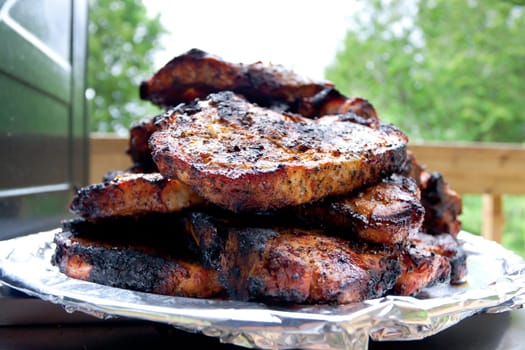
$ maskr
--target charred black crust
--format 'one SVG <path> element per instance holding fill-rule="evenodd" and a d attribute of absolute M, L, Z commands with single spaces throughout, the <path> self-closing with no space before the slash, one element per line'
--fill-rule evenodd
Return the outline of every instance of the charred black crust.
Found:
<path fill-rule="evenodd" d="M 221 254 L 224 249 L 226 234 L 223 228 L 220 224 L 218 218 L 203 212 L 192 212 L 188 214 L 192 232 L 199 248 L 200 255 L 200 259 L 205 267 L 209 268 L 218 269 L 220 266 L 220 260 Z"/>
<path fill-rule="evenodd" d="M 394 287 L 401 273 L 401 265 L 397 256 L 394 256 L 389 258 L 383 258 L 381 262 L 382 268 L 383 269 L 370 271 L 368 285 L 365 296 L 363 294 L 363 300 L 377 298 L 383 296 Z"/>
<path fill-rule="evenodd" d="M 148 100 L 149 93 L 148 92 L 148 83 L 145 81 L 144 81 L 140 83 L 139 91 L 139 95 L 140 99 L 144 100 Z"/>
<path fill-rule="evenodd" d="M 196 48 L 191 48 L 186 54 L 191 57 L 197 59 L 205 58 L 206 57 L 210 55 L 206 52 L 200 49 Z"/>
<path fill-rule="evenodd" d="M 425 209 L 425 214 L 424 227 L 425 231 L 431 234 L 438 235 L 444 233 L 449 233 L 456 236 L 461 227 L 461 221 L 459 216 L 462 212 L 462 203 L 461 198 L 458 194 L 451 190 L 447 182 L 441 173 L 437 172 L 431 172 L 426 180 L 422 185 L 421 196 L 421 201 Z"/>
<path fill-rule="evenodd" d="M 450 282 L 453 284 L 460 284 L 464 282 L 466 276 L 468 271 L 467 264 L 467 255 L 462 248 L 459 247 L 456 254 L 453 257 L 449 258 L 450 268 L 451 266 Z"/>
<path fill-rule="evenodd" d="M 187 258 L 194 260 L 199 258 L 200 251 L 186 227 L 186 214 L 182 212 L 181 213 L 165 214 L 149 214 L 136 217 L 113 217 L 99 220 L 96 222 L 91 222 L 81 218 L 63 220 L 61 224 L 63 232 L 68 232 L 74 237 L 90 240 L 103 242 L 120 246 L 142 246 L 156 251 L 160 254 L 171 256 Z"/>
<path fill-rule="evenodd" d="M 233 228 L 228 231 L 230 235 L 236 235 L 238 244 L 238 251 L 241 256 L 246 256 L 250 254 L 261 254 L 267 249 L 268 245 L 268 241 L 280 235 L 273 229 L 262 228 L 254 227 L 248 227 L 240 229 Z"/>
<path fill-rule="evenodd" d="M 83 256 L 86 262 L 93 266 L 88 279 L 89 281 L 115 287 L 146 292 L 153 292 L 160 289 L 160 287 L 166 280 L 167 276 L 165 270 L 173 270 L 173 262 L 166 259 L 166 258 L 126 248 L 110 249 L 94 246 L 81 246 L 73 245 L 70 250 L 69 254 Z"/>

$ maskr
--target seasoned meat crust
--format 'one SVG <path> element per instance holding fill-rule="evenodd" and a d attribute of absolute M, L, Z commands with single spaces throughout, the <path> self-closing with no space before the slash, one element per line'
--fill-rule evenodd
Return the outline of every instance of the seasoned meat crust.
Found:
<path fill-rule="evenodd" d="M 310 228 L 315 227 L 321 228 L 329 227 L 341 233 L 342 237 L 348 239 L 360 238 L 367 241 L 389 245 L 400 244 L 412 233 L 420 229 L 424 211 L 419 201 L 418 190 L 413 180 L 395 174 L 378 183 L 344 195 L 298 206 L 289 207 L 269 212 L 258 212 L 248 216 L 246 212 L 241 216 L 224 211 L 219 214 L 230 220 L 260 223 L 266 221 L 285 223 L 292 223 Z M 168 210 L 162 205 L 155 205 L 155 198 L 184 198 L 188 196 L 201 198 L 186 186 L 153 186 L 151 180 L 156 177 L 161 184 L 161 174 L 132 174 L 124 172 L 108 174 L 108 181 L 77 191 L 86 197 L 82 198 L 84 220 L 96 221 L 106 218 L 139 217 L 135 214 L 140 208 L 129 209 L 133 202 L 123 206 L 115 196 L 115 190 L 120 196 L 153 202 L 148 206 L 143 204 L 140 215 L 150 215 L 179 211 L 175 210 Z M 193 210 L 206 208 L 216 211 L 218 210 L 202 199 L 185 205 L 183 209 Z M 147 198 L 136 197 L 132 193 L 149 193 Z M 146 221 L 150 225 L 154 224 L 152 220 L 137 220 L 137 224 Z M 153 226 L 142 226 L 143 230 L 150 230 Z M 113 196 L 113 200 L 108 200 L 107 196 Z M 121 181 L 120 187 L 114 181 Z M 99 189 L 94 192 L 93 187 Z M 103 196 L 104 190 L 108 194 Z M 163 222 L 159 216 L 159 223 Z M 125 185 L 121 184 L 125 180 Z"/>
<path fill-rule="evenodd" d="M 188 227 L 200 250 L 204 266 L 217 269 L 219 273 L 219 279 L 231 298 L 239 300 L 253 300 L 284 304 L 337 303 L 345 304 L 382 296 L 393 287 L 400 273 L 399 253 L 385 246 L 369 244 L 327 235 L 324 230 L 274 226 L 272 221 L 256 225 L 229 222 L 221 216 L 215 216 L 200 212 L 194 212 L 189 215 Z"/>
<path fill-rule="evenodd" d="M 324 235 L 322 231 L 291 229 L 267 229 L 251 228 L 237 229 L 231 228 L 221 258 L 221 280 L 231 296 L 241 300 L 263 300 L 284 303 L 336 303 L 341 304 L 357 302 L 382 296 L 392 287 L 399 275 L 399 264 L 395 256 L 387 251 L 375 250 L 341 239 Z"/>
<path fill-rule="evenodd" d="M 210 95 L 207 101 L 200 102 L 201 110 L 194 113 L 173 113 L 158 121 L 159 129 L 151 135 L 149 142 L 154 160 L 161 174 L 168 178 L 177 178 L 212 203 L 236 212 L 255 210 L 262 210 L 306 203 L 332 195 L 343 194 L 363 186 L 379 182 L 381 178 L 397 171 L 405 163 L 407 136 L 393 126 L 373 129 L 339 119 L 334 116 L 313 120 L 294 115 L 283 114 L 256 106 L 230 92 L 223 92 Z"/>
<path fill-rule="evenodd" d="M 133 172 L 158 172 L 158 168 L 152 159 L 149 143 L 149 137 L 160 128 L 158 123 L 168 115 L 176 113 L 194 113 L 200 109 L 196 99 L 188 103 L 183 103 L 162 114 L 157 115 L 152 118 L 146 118 L 134 123 L 130 129 L 129 146 L 126 152 L 131 158 L 133 165 L 129 170 Z M 324 95 L 320 96 L 325 99 L 330 96 L 330 102 L 324 100 L 325 106 L 319 102 L 314 101 L 306 107 L 309 111 L 300 111 L 301 116 L 334 115 L 331 118 L 325 117 L 324 121 L 334 119 L 342 121 L 351 122 L 374 128 L 385 127 L 380 121 L 372 105 L 367 101 L 361 98 L 356 98 L 350 99 L 343 97 L 338 93 L 335 93 L 338 98 L 331 96 L 335 94 Z"/>
<path fill-rule="evenodd" d="M 452 189 L 441 173 L 424 171 L 421 175 L 421 200 L 426 210 L 424 225 L 425 232 L 437 235 L 444 233 L 448 233 L 456 237 L 460 231 L 462 226 L 460 216 L 462 212 L 462 200 L 460 195 Z"/>
<path fill-rule="evenodd" d="M 192 49 L 187 52 L 175 57 L 146 81 L 142 82 L 140 88 L 140 97 L 162 107 L 171 107 L 197 99 L 204 99 L 208 94 L 226 90 L 235 92 L 242 95 L 247 99 L 262 106 L 268 107 L 284 105 L 291 107 L 301 103 L 302 99 L 314 96 L 325 89 L 333 87 L 332 83 L 314 81 L 298 75 L 280 65 L 266 64 L 259 62 L 251 64 L 233 63 L 225 61 L 219 57 L 197 49 Z"/>
<path fill-rule="evenodd" d="M 400 260 L 401 268 L 401 274 L 397 280 L 393 290 L 393 295 L 411 296 L 415 295 L 423 290 L 424 288 L 431 287 L 439 283 L 447 283 L 450 281 L 451 267 L 447 258 L 443 256 L 435 254 L 417 245 L 410 245 L 401 252 Z"/>
<path fill-rule="evenodd" d="M 70 211 L 82 217 L 93 221 L 103 218 L 118 216 L 131 216 L 154 212 L 161 213 L 176 212 L 186 208 L 204 203 L 204 200 L 187 186 L 175 179 L 169 179 L 162 176 L 158 173 L 145 174 L 139 173 L 126 173 L 115 177 L 109 181 L 90 185 L 80 188 L 75 194 L 70 204 Z"/>
<path fill-rule="evenodd" d="M 392 246 L 367 243 L 361 240 L 348 240 L 336 235 L 331 230 L 300 227 L 272 216 L 266 218 L 250 215 L 235 219 L 237 215 L 224 216 L 220 212 L 206 207 L 207 211 L 189 211 L 167 214 L 152 214 L 135 217 L 106 218 L 93 223 L 83 219 L 64 220 L 62 224 L 62 232 L 55 236 L 56 250 L 52 262 L 70 277 L 112 286 L 154 293 L 183 296 L 224 297 L 236 300 L 249 300 L 283 304 L 350 303 L 391 294 L 398 295 L 417 295 L 426 288 L 439 283 L 461 283 L 466 273 L 465 256 L 458 241 L 448 233 L 439 236 L 420 233 L 413 235 L 403 244 Z"/>
<path fill-rule="evenodd" d="M 154 131 L 156 131 L 155 122 L 161 116 L 156 116 L 152 118 L 146 118 L 134 124 L 130 129 L 129 146 L 126 152 L 130 157 L 133 164 L 132 168 L 140 168 L 144 173 L 159 172 L 151 157 L 151 151 L 148 144 L 149 138 Z"/>
<path fill-rule="evenodd" d="M 430 234 L 438 235 L 446 233 L 450 234 L 456 237 L 461 229 L 461 223 L 460 216 L 463 206 L 461 196 L 451 188 L 449 184 L 440 172 L 431 172 L 423 165 L 418 163 L 412 152 L 407 151 L 407 161 L 401 173 L 415 180 L 421 192 L 421 202 L 425 209 L 425 218 L 423 224 L 423 231 Z"/>
<path fill-rule="evenodd" d="M 348 228 L 360 238 L 367 241 L 389 245 L 403 244 L 409 236 L 419 231 L 422 225 L 425 211 L 419 199 L 420 195 L 419 190 L 414 180 L 400 175 L 395 174 L 390 177 L 383 179 L 380 183 L 366 187 L 344 196 L 322 200 L 314 203 L 310 203 L 294 208 L 293 212 L 304 220 L 326 226 L 341 231 Z"/>
<path fill-rule="evenodd" d="M 55 235 L 54 241 L 56 248 L 52 261 L 62 273 L 72 278 L 93 282 L 114 287 L 165 295 L 206 298 L 219 296 L 225 292 L 218 281 L 218 274 L 216 270 L 203 268 L 198 262 L 186 259 L 182 259 L 166 254 L 160 254 L 154 249 L 148 246 L 131 245 L 86 237 L 76 236 L 69 232 L 64 231 Z"/>
<path fill-rule="evenodd" d="M 453 235 L 448 233 L 436 234 L 428 234 L 421 231 L 410 237 L 409 244 L 415 245 L 429 252 L 445 257 L 449 261 L 451 270 L 450 273 L 450 284 L 459 284 L 464 283 L 468 274 L 467 259 L 467 255 L 460 241 Z"/>

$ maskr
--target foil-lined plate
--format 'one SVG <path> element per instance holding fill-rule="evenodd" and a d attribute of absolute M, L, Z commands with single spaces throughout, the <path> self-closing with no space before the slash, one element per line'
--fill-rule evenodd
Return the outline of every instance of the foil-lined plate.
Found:
<path fill-rule="evenodd" d="M 69 278 L 61 273 L 50 263 L 54 251 L 53 237 L 61 229 L 55 229 L 0 242 L 0 282 L 25 293 L 62 306 L 69 312 L 79 311 L 101 318 L 133 318 L 170 324 L 177 328 L 218 338 L 223 342 L 250 348 L 275 349 L 340 349 L 363 350 L 368 348 L 369 339 L 380 341 L 421 339 L 440 332 L 475 314 L 503 312 L 522 307 L 525 303 L 525 260 L 496 243 L 463 231 L 458 235 L 468 255 L 467 262 L 469 272 L 466 283 L 458 286 L 442 285 L 426 289 L 419 298 L 410 297 L 388 296 L 350 305 L 331 306 L 325 305 L 278 307 L 258 303 L 174 297 L 125 290 Z"/>

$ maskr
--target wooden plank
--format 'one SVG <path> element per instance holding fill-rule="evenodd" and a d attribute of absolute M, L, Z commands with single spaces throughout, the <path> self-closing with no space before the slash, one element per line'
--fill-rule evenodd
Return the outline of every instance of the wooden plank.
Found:
<path fill-rule="evenodd" d="M 110 171 L 121 170 L 128 169 L 132 164 L 131 158 L 127 155 L 126 151 L 128 148 L 128 138 L 105 134 L 100 134 L 92 133 L 90 136 L 90 170 L 89 179 L 90 183 L 96 183 L 101 182 L 103 175 Z"/>
<path fill-rule="evenodd" d="M 504 219 L 502 197 L 501 195 L 484 194 L 482 204 L 482 236 L 487 239 L 495 241 L 499 243 L 503 242 L 502 241 L 504 224 Z"/>
<path fill-rule="evenodd" d="M 512 144 L 461 143 L 460 143 L 413 143 L 408 146 L 415 155 L 418 162 L 426 167 L 431 171 L 438 171 L 443 174 L 452 187 L 460 193 L 525 194 L 525 147 L 520 145 Z"/>

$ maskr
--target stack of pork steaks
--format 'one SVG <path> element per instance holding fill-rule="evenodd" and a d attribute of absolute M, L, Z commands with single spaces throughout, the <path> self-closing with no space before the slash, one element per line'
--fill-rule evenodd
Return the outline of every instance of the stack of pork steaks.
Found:
<path fill-rule="evenodd" d="M 436 284 L 462 284 L 467 277 L 466 256 L 457 235 L 460 230 L 461 199 L 439 172 L 432 172 L 419 163 L 408 149 L 408 137 L 396 126 L 382 121 L 367 99 L 343 96 L 330 82 L 317 82 L 301 77 L 279 65 L 230 63 L 196 48 L 173 59 L 140 86 L 140 97 L 164 109 L 163 113 L 131 125 L 128 153 L 133 165 L 127 169 L 110 169 L 100 183 L 91 184 L 77 190 L 69 206 L 75 218 L 62 221 L 62 229 L 55 237 L 56 249 L 52 262 L 69 277 L 136 291 L 186 297 L 239 300 L 281 304 L 346 304 L 391 295 L 417 296 Z"/>

